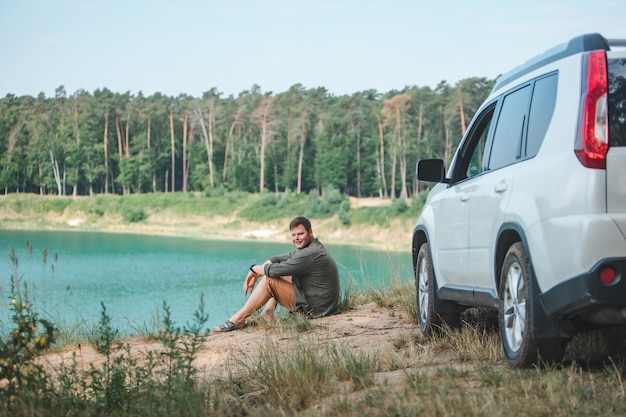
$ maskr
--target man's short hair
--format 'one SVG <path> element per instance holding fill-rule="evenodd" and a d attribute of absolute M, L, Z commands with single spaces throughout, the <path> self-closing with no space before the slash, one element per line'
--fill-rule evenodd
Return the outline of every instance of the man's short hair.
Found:
<path fill-rule="evenodd" d="M 312 227 L 310 221 L 306 217 L 300 216 L 298 216 L 291 220 L 291 221 L 289 225 L 289 229 L 291 230 L 296 227 L 300 225 L 304 226 L 305 230 L 310 233 Z"/>

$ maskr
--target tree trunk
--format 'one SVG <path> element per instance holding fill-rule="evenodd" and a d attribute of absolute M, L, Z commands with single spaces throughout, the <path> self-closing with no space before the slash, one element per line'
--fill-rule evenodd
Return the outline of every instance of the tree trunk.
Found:
<path fill-rule="evenodd" d="M 104 191 L 106 195 L 108 192 L 109 171 L 108 162 L 108 130 L 109 110 L 107 105 L 105 111 L 105 115 L 104 136 L 103 140 L 104 156 L 105 178 L 105 184 Z"/>
<path fill-rule="evenodd" d="M 360 155 L 361 151 L 361 129 L 360 122 L 358 122 L 356 128 L 356 157 L 357 179 L 357 197 L 361 198 L 361 159 Z"/>
<path fill-rule="evenodd" d="M 300 143 L 298 160 L 297 183 L 297 194 L 301 194 L 302 184 L 302 175 L 303 165 L 304 147 L 305 149 L 307 131 L 306 124 L 307 112 L 303 110 L 301 122 Z"/>
<path fill-rule="evenodd" d="M 133 112 L 129 111 L 126 123 L 125 130 L 124 145 L 125 143 L 124 149 L 124 153 L 126 157 L 130 157 L 129 142 L 129 136 L 130 130 L 129 132 L 131 121 L 131 117 L 132 113 Z"/>
<path fill-rule="evenodd" d="M 240 120 L 241 114 L 244 106 L 240 106 L 234 119 L 230 127 L 226 143 L 225 150 L 223 169 L 222 178 L 222 182 L 226 182 L 227 177 L 227 173 L 228 159 L 232 140 L 235 127 L 236 127 Z"/>
<path fill-rule="evenodd" d="M 50 149 L 49 152 L 52 165 L 53 171 L 54 176 L 57 187 L 57 192 L 60 197 L 62 194 L 62 189 L 60 173 L 58 163 L 58 161 L 54 158 L 52 149 Z"/>
<path fill-rule="evenodd" d="M 148 160 L 149 169 L 151 173 L 152 182 L 152 193 L 156 192 L 156 174 L 155 174 L 152 160 L 151 143 L 151 114 L 148 114 L 147 123 L 147 148 L 148 156 L 149 162 Z"/>
<path fill-rule="evenodd" d="M 265 153 L 268 141 L 269 132 L 269 128 L 268 121 L 269 115 L 270 99 L 266 98 L 263 107 L 261 117 L 261 135 L 260 158 L 260 171 L 259 190 L 261 193 L 264 189 L 265 180 L 264 176 L 265 168 Z"/>
<path fill-rule="evenodd" d="M 418 117 L 417 138 L 417 154 L 418 160 L 422 158 L 421 150 L 421 146 L 423 126 L 423 110 L 424 106 L 422 102 L 420 102 Z M 414 194 L 419 194 L 419 181 L 416 180 L 416 176 L 414 174 L 413 178 L 414 188 L 413 190 Z"/>
<path fill-rule="evenodd" d="M 209 117 L 208 142 L 208 158 L 209 176 L 210 186 L 212 190 L 215 186 L 214 181 L 214 169 L 212 160 L 214 144 L 214 136 L 213 136 L 215 129 L 215 110 L 210 107 L 210 111 Z"/>
<path fill-rule="evenodd" d="M 392 199 L 395 199 L 395 182 L 396 174 L 397 162 L 397 158 L 396 149 L 394 148 L 392 153 L 391 160 L 391 181 L 389 193 L 389 197 Z"/>
<path fill-rule="evenodd" d="M 188 112 L 185 112 L 183 119 L 183 143 L 182 155 L 183 175 L 182 190 L 185 194 L 187 191 L 187 182 L 188 178 L 187 161 L 187 136 Z"/>
<path fill-rule="evenodd" d="M 200 109 L 196 108 L 195 112 L 200 122 L 201 126 L 207 154 L 207 158 L 209 170 L 209 174 L 210 188 L 213 189 L 214 187 L 213 166 L 212 163 L 213 143 L 213 139 L 212 134 L 213 127 L 211 121 L 211 115 L 209 115 L 209 129 L 207 129 L 202 113 Z"/>
<path fill-rule="evenodd" d="M 171 147 L 171 191 L 174 192 L 175 190 L 175 141 L 174 126 L 173 113 L 173 109 L 170 109 L 168 116 L 170 125 Z"/>
<path fill-rule="evenodd" d="M 261 141 L 260 154 L 260 170 L 259 191 L 263 193 L 265 180 L 264 178 L 265 162 L 265 152 L 267 140 L 267 119 L 264 114 L 262 121 Z"/>
<path fill-rule="evenodd" d="M 396 125 L 397 149 L 400 168 L 401 183 L 402 189 L 400 193 L 400 198 L 407 198 L 406 164 L 407 166 L 406 157 L 406 153 L 404 136 L 404 132 L 402 128 L 401 107 L 402 103 L 398 103 L 400 104 L 396 108 Z M 395 196 L 395 190 L 394 193 Z"/>
<path fill-rule="evenodd" d="M 459 104 L 458 102 L 459 107 L 460 117 L 461 123 L 462 135 L 464 135 L 467 129 L 465 121 L 465 116 L 463 107 L 462 94 L 460 86 L 459 88 Z"/>
<path fill-rule="evenodd" d="M 444 125 L 445 132 L 444 149 L 444 159 L 446 166 L 450 166 L 449 165 L 451 158 L 452 147 L 450 131 L 449 127 L 447 125 Z"/>
<path fill-rule="evenodd" d="M 79 149 L 80 139 L 80 133 L 78 121 L 78 99 L 76 94 L 74 97 L 74 106 L 73 110 L 74 122 L 74 135 L 77 146 L 77 149 Z M 77 198 L 77 190 L 79 178 L 79 169 L 77 164 L 74 168 L 75 172 L 75 181 L 74 181 L 72 194 L 73 198 Z"/>
<path fill-rule="evenodd" d="M 379 115 L 377 115 L 378 123 L 379 136 L 380 146 L 380 160 L 379 164 L 380 170 L 381 184 L 383 191 L 383 198 L 388 198 L 385 170 L 384 145 L 384 140 L 383 123 Z"/>
<path fill-rule="evenodd" d="M 38 172 L 40 177 L 43 177 L 43 172 L 40 161 L 37 165 L 38 165 Z M 42 195 L 42 197 L 45 193 L 44 186 L 42 185 L 39 186 L 40 191 L 40 195 Z M 5 196 L 7 193 L 7 188 L 5 188 Z"/>
<path fill-rule="evenodd" d="M 116 110 L 116 129 L 118 145 L 119 165 L 120 174 L 122 178 L 124 178 L 123 167 L 123 152 L 124 143 L 123 136 L 120 125 L 120 111 L 118 107 Z M 123 181 L 123 195 L 127 194 L 126 184 Z"/>

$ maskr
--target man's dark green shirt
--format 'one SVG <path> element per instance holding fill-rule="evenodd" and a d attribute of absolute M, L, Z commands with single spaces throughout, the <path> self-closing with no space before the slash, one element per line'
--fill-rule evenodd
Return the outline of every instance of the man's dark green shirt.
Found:
<path fill-rule="evenodd" d="M 320 317 L 339 313 L 339 306 L 340 282 L 338 269 L 335 261 L 328 251 L 318 239 L 314 238 L 307 247 L 270 258 L 271 263 L 264 266 L 265 276 L 276 278 L 283 276 L 292 276 L 296 302 L 295 311 L 303 312 L 313 317 Z"/>

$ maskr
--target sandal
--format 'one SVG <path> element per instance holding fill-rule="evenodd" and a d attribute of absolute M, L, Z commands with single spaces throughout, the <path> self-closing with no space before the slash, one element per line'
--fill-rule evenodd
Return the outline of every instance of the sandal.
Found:
<path fill-rule="evenodd" d="M 234 323 L 229 320 L 227 320 L 222 324 L 213 328 L 214 333 L 215 332 L 227 332 L 240 329 L 242 327 Z"/>

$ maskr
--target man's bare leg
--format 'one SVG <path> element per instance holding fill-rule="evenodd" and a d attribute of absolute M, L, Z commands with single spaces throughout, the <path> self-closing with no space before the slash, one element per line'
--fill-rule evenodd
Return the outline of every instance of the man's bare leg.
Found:
<path fill-rule="evenodd" d="M 274 312 L 278 303 L 277 302 L 272 296 L 265 305 L 265 307 L 262 313 L 263 316 L 267 321 L 272 322 L 274 321 Z"/>
<path fill-rule="evenodd" d="M 268 287 L 263 281 L 255 287 L 250 296 L 242 308 L 230 318 L 231 323 L 244 327 L 246 318 L 258 310 L 271 299 L 273 299 Z"/>

